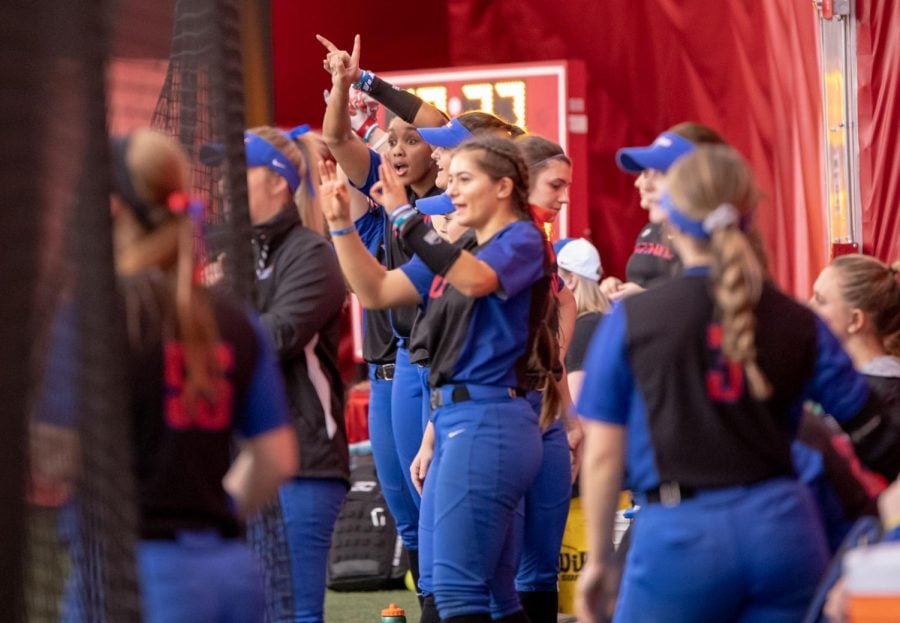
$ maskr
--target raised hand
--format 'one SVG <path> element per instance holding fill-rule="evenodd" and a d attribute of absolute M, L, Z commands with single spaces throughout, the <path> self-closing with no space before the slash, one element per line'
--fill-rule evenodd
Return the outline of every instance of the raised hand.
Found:
<path fill-rule="evenodd" d="M 400 179 L 389 160 L 385 157 L 379 167 L 379 182 L 373 185 L 370 191 L 370 195 L 375 201 L 383 206 L 389 214 L 399 207 L 409 203 L 406 187 Z"/>
<path fill-rule="evenodd" d="M 329 40 L 321 35 L 316 35 L 317 40 L 326 48 L 327 52 L 326 56 L 323 60 L 323 68 L 332 76 L 332 83 L 335 87 L 346 89 L 358 80 L 361 72 L 359 67 L 360 49 L 360 35 L 355 35 L 352 53 L 340 49 Z"/>
<path fill-rule="evenodd" d="M 335 163 L 329 160 L 319 161 L 320 187 L 320 203 L 323 214 L 331 229 L 338 229 L 353 225 L 350 216 L 350 200 L 348 188 L 345 182 L 338 177 Z"/>

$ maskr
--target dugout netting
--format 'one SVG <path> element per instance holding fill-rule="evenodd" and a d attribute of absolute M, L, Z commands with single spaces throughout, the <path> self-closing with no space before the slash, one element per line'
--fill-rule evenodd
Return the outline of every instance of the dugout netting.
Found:
<path fill-rule="evenodd" d="M 75 3 L 29 0 L 6 5 L 0 27 L 0 75 L 4 144 L 0 177 L 4 190 L 0 252 L 0 311 L 2 400 L 0 404 L 0 500 L 0 621 L 140 621 L 140 599 L 135 561 L 138 532 L 138 510 L 132 467 L 124 323 L 116 286 L 109 204 L 108 136 L 151 125 L 177 136 L 194 160 L 193 193 L 207 202 L 207 245 L 225 254 L 231 292 L 243 301 L 252 301 L 253 273 L 242 134 L 244 125 L 241 69 L 239 0 L 88 1 Z M 199 148 L 209 142 L 223 145 L 225 159 L 214 169 L 198 161 Z"/>

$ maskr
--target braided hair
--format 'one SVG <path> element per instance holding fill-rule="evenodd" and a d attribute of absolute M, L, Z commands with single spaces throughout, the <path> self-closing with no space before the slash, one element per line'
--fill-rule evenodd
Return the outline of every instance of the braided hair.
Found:
<path fill-rule="evenodd" d="M 551 248 L 549 244 L 544 247 L 544 278 L 539 281 L 532 293 L 532 301 L 529 319 L 529 343 L 525 354 L 516 365 L 519 378 L 525 380 L 526 389 L 542 391 L 542 401 L 540 423 L 544 429 L 554 422 L 561 409 L 562 399 L 556 383 L 562 372 L 559 364 L 558 317 L 559 302 L 550 285 L 552 276 L 556 270 Z M 485 135 L 462 143 L 457 149 L 457 153 L 471 153 L 478 167 L 493 180 L 508 178 L 513 182 L 512 204 L 520 218 L 532 222 L 529 204 L 529 171 L 518 147 L 510 140 L 489 135 Z"/>
<path fill-rule="evenodd" d="M 711 284 L 716 306 L 716 316 L 721 321 L 723 331 L 722 352 L 728 359 L 742 364 L 752 396 L 759 400 L 769 399 L 773 388 L 756 361 L 755 331 L 756 323 L 755 308 L 760 299 L 767 276 L 764 257 L 752 233 L 746 233 L 739 222 L 717 228 L 712 231 L 708 245 L 713 257 Z M 749 167 L 735 150 L 724 145 L 699 145 L 695 151 L 678 160 L 669 171 L 669 192 L 674 202 L 690 219 L 701 220 L 725 203 L 734 207 L 745 222 L 761 197 Z"/>

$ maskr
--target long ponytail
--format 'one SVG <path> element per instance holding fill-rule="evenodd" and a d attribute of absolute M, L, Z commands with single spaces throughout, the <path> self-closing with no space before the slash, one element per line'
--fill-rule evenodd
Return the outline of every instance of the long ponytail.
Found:
<path fill-rule="evenodd" d="M 677 161 L 669 171 L 669 192 L 675 205 L 691 219 L 704 222 L 704 229 L 710 230 L 708 246 L 713 258 L 711 284 L 717 319 L 721 322 L 723 334 L 722 351 L 727 358 L 742 365 L 751 395 L 758 400 L 771 398 L 773 388 L 756 361 L 755 333 L 756 325 L 755 309 L 761 297 L 766 276 L 765 262 L 749 228 L 749 218 L 758 201 L 759 193 L 749 168 L 736 151 L 724 145 L 699 145 L 696 150 Z"/>

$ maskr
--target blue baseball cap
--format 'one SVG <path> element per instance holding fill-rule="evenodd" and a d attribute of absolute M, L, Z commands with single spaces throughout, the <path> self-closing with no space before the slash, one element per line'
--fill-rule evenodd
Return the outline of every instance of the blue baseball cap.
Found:
<path fill-rule="evenodd" d="M 473 134 L 459 122 L 456 117 L 443 126 L 435 128 L 417 128 L 422 139 L 430 145 L 437 147 L 450 148 L 456 147 L 469 138 L 473 138 Z"/>
<path fill-rule="evenodd" d="M 628 147 L 619 149 L 616 155 L 616 163 L 622 171 L 633 173 L 639 173 L 646 169 L 653 169 L 665 172 L 681 157 L 689 153 L 695 149 L 695 145 L 685 138 L 671 132 L 662 132 L 649 147 Z"/>
<path fill-rule="evenodd" d="M 454 211 L 455 207 L 446 192 L 435 196 L 421 198 L 416 200 L 415 205 L 416 209 L 423 214 L 432 215 L 445 215 Z"/>

